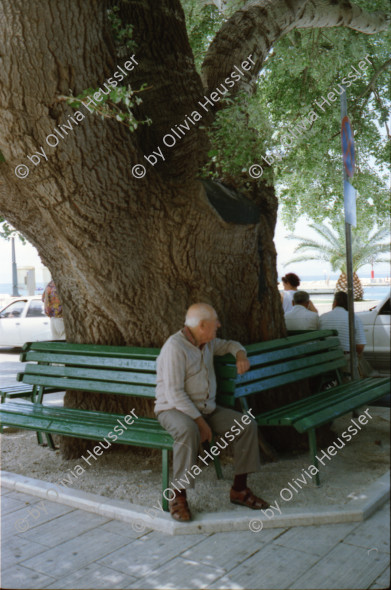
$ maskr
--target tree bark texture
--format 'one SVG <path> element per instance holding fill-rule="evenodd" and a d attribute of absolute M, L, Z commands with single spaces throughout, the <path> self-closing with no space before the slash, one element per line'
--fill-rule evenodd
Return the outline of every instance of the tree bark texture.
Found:
<path fill-rule="evenodd" d="M 44 139 L 76 113 L 60 97 L 99 87 L 123 62 L 116 53 L 106 12 L 110 4 L 99 0 L 4 0 L 0 6 L 1 33 L 0 102 L 1 116 L 0 149 L 6 161 L 0 165 L 0 213 L 36 247 L 44 264 L 50 269 L 63 303 L 67 340 L 73 342 L 158 346 L 182 326 L 186 307 L 197 301 L 209 301 L 216 309 L 223 324 L 222 335 L 246 343 L 278 337 L 285 333 L 280 297 L 277 290 L 276 255 L 273 238 L 278 203 L 273 190 L 258 182 L 245 194 L 257 212 L 256 218 L 244 223 L 229 222 L 212 203 L 197 174 L 207 158 L 208 142 L 204 127 L 212 121 L 213 113 L 203 116 L 202 125 L 193 126 L 167 154 L 164 163 L 148 168 L 145 178 L 135 179 L 130 170 L 161 144 L 162 136 L 191 113 L 207 89 L 210 93 L 229 68 L 255 52 L 258 72 L 271 44 L 293 26 L 325 26 L 308 7 L 317 7 L 316 2 L 278 1 L 280 13 L 267 0 L 237 13 L 219 33 L 205 61 L 203 83 L 196 71 L 186 32 L 184 15 L 179 0 L 135 0 L 119 5 L 123 24 L 133 24 L 138 66 L 126 80 L 136 90 L 144 81 L 148 86 L 136 115 L 152 118 L 152 127 L 140 126 L 134 134 L 114 120 L 104 120 L 83 110 L 84 118 L 59 140 L 57 147 L 49 147 Z M 123 413 L 135 406 L 133 402 L 117 397 L 67 393 L 65 405 Z M 63 445 L 65 456 L 76 456 L 80 449 L 73 439 L 66 439 Z M 17 179 L 14 170 L 20 163 L 30 166 L 30 176 Z M 45 148 L 37 166 L 27 158 Z M 271 405 L 279 405 L 287 398 L 285 392 L 272 399 Z M 232 52 L 221 54 L 229 32 Z M 253 18 L 251 42 L 247 39 L 249 19 Z"/>

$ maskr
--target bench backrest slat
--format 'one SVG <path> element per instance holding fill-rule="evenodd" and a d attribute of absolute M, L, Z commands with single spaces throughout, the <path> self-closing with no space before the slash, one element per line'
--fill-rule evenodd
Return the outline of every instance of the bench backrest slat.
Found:
<path fill-rule="evenodd" d="M 52 363 L 76 366 L 97 367 L 119 369 L 134 369 L 156 373 L 156 361 L 150 360 L 144 360 L 122 357 L 84 356 L 84 355 L 56 353 L 52 352 L 40 352 L 33 351 L 25 353 L 24 362 L 33 361 L 40 363 Z"/>
<path fill-rule="evenodd" d="M 148 385 L 156 385 L 156 374 L 139 372 L 112 370 L 106 370 L 102 369 L 60 366 L 42 365 L 26 365 L 24 375 L 34 375 L 51 376 L 59 378 L 69 378 L 84 379 L 94 381 L 98 381 L 124 383 L 136 383 Z"/>
<path fill-rule="evenodd" d="M 283 362 L 279 362 L 265 366 L 256 367 L 251 369 L 243 375 L 238 375 L 234 378 L 219 378 L 219 391 L 223 393 L 231 392 L 238 390 L 246 384 L 248 384 L 247 390 L 249 393 L 252 389 L 258 393 L 268 388 L 269 380 L 270 377 L 280 377 L 282 382 L 286 383 L 286 375 L 293 373 L 297 376 L 293 379 L 297 381 L 300 370 L 305 370 L 308 377 L 316 376 L 323 372 L 324 365 L 334 361 L 335 364 L 334 369 L 344 366 L 345 360 L 344 354 L 341 348 L 338 348 L 311 355 L 304 356 Z M 279 385 L 277 380 L 275 386 Z"/>
<path fill-rule="evenodd" d="M 341 357 L 340 359 L 321 364 L 315 366 L 311 366 L 306 369 L 302 368 L 296 371 L 292 371 L 283 375 L 280 375 L 266 379 L 260 383 L 255 384 L 256 388 L 251 383 L 235 389 L 234 397 L 243 397 L 252 393 L 256 393 L 291 383 L 303 379 L 323 374 L 336 369 L 345 366 L 345 359 Z"/>
<path fill-rule="evenodd" d="M 117 346 L 94 344 L 88 344 L 70 343 L 63 341 L 39 341 L 25 344 L 22 349 L 22 355 L 28 351 L 32 351 L 55 352 L 59 351 L 63 353 L 72 353 L 74 352 L 92 356 L 95 355 L 99 356 L 118 357 L 124 356 L 126 359 L 130 356 L 137 358 L 144 358 L 147 360 L 152 360 L 156 359 L 160 352 L 160 348 L 148 348 L 125 346 Z"/>
<path fill-rule="evenodd" d="M 70 390 L 89 391 L 98 393 L 128 395 L 151 398 L 155 398 L 155 386 L 140 385 L 136 385 L 121 383 L 109 383 L 87 380 L 67 378 L 60 378 L 36 375 L 25 373 L 18 375 L 18 380 L 23 380 L 24 383 L 28 383 L 32 385 L 39 385 L 51 387 L 58 387 L 64 390 Z"/>
<path fill-rule="evenodd" d="M 243 377 L 246 380 L 251 380 L 250 376 L 253 370 L 265 365 L 277 364 L 283 370 L 284 361 L 302 357 L 308 358 L 312 355 L 316 355 L 320 358 L 319 353 L 324 353 L 330 350 L 335 349 L 340 350 L 340 343 L 338 337 L 328 338 L 328 339 L 315 342 L 306 343 L 296 346 L 259 354 L 247 354 L 251 365 L 250 370 L 240 378 L 238 376 L 239 382 Z M 236 377 L 236 367 L 235 362 L 232 356 L 226 362 L 227 354 L 226 356 L 217 359 L 215 364 L 216 366 L 216 374 L 220 377 Z"/>

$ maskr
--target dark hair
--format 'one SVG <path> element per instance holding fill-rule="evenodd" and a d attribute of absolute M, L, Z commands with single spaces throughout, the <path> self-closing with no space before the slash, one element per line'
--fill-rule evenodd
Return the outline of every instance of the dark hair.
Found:
<path fill-rule="evenodd" d="M 308 302 L 309 302 L 310 298 L 308 293 L 304 291 L 296 291 L 293 296 L 293 300 L 295 304 L 303 305 L 304 304 Z"/>
<path fill-rule="evenodd" d="M 343 307 L 344 309 L 348 311 L 348 298 L 347 293 L 346 293 L 342 291 L 339 291 L 335 293 L 334 298 L 335 305 L 339 307 Z"/>
<path fill-rule="evenodd" d="M 298 287 L 300 284 L 300 280 L 298 276 L 296 274 L 292 273 L 287 273 L 282 279 L 283 283 L 288 283 L 294 287 Z"/>

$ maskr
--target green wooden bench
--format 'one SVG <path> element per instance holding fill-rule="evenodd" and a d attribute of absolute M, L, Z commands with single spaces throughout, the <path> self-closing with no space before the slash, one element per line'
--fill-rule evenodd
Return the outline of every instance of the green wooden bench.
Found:
<path fill-rule="evenodd" d="M 34 393 L 34 386 L 30 385 L 20 384 L 22 385 L 12 385 L 3 387 L 0 392 L 1 400 L 2 404 L 6 399 L 10 400 L 20 398 L 27 398 L 32 401 Z M 57 388 L 47 388 L 46 393 L 50 393 L 62 391 Z"/>
<path fill-rule="evenodd" d="M 104 394 L 115 394 L 149 399 L 155 397 L 156 372 L 156 359 L 160 351 L 156 348 L 144 348 L 96 345 L 74 344 L 63 342 L 37 342 L 27 344 L 23 347 L 20 360 L 28 363 L 23 373 L 18 374 L 18 381 L 33 388 L 32 395 L 32 402 L 24 401 L 15 402 L 7 401 L 0 406 L 0 418 L 2 426 L 12 426 L 36 431 L 39 435 L 38 441 L 42 443 L 41 432 L 46 435 L 50 447 L 55 448 L 51 436 L 57 434 L 99 441 L 103 441 L 123 419 L 124 415 L 69 408 L 48 406 L 44 404 L 44 395 L 54 389 L 58 391 L 71 390 Z M 140 417 L 119 437 L 117 443 L 158 449 L 162 450 L 162 491 L 169 487 L 169 460 L 168 453 L 173 449 L 173 439 L 155 418 Z M 223 477 L 218 457 L 214 457 L 214 463 L 218 479 Z M 163 510 L 168 510 L 168 500 L 163 496 Z"/>
<path fill-rule="evenodd" d="M 250 370 L 243 375 L 237 375 L 234 360 L 230 355 L 214 358 L 218 383 L 218 403 L 227 407 L 234 407 L 239 400 L 243 412 L 251 409 L 255 398 L 257 406 L 261 405 L 262 397 L 274 388 L 311 378 L 312 383 L 316 382 L 316 386 L 308 397 L 275 409 L 256 414 L 256 420 L 259 426 L 292 426 L 299 432 L 308 432 L 310 452 L 313 465 L 318 466 L 317 457 L 316 428 L 321 426 L 363 405 L 368 404 L 388 393 L 390 389 L 390 378 L 370 378 L 342 383 L 342 371 L 345 365 L 345 357 L 335 330 L 324 330 L 308 332 L 288 337 L 245 346 L 251 365 Z M 334 379 L 338 384 L 321 392 L 321 386 Z M 316 474 L 316 484 L 320 483 L 319 474 Z"/>

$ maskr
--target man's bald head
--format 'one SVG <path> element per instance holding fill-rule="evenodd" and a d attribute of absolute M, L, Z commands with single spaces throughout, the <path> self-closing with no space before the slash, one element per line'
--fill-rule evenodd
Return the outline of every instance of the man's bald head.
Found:
<path fill-rule="evenodd" d="M 217 317 L 217 313 L 211 305 L 204 303 L 198 303 L 191 305 L 187 311 L 185 322 L 185 325 L 189 327 L 197 327 L 201 321 L 206 320 L 215 320 Z"/>

